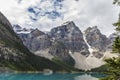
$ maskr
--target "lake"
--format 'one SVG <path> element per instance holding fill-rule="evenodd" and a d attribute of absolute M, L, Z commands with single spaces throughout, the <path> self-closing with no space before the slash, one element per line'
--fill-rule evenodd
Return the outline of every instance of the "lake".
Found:
<path fill-rule="evenodd" d="M 98 78 L 106 77 L 105 76 L 105 75 L 97 73 L 93 73 L 89 74 L 83 73 L 72 74 L 68 73 L 62 74 L 58 73 L 50 74 L 52 75 L 37 73 L 21 73 L 17 74 L 9 73 L 0 73 L 0 80 L 98 80 Z"/>

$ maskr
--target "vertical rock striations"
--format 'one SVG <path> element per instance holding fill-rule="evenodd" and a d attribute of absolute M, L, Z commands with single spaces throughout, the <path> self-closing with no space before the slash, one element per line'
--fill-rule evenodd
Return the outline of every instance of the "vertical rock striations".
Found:
<path fill-rule="evenodd" d="M 86 56 L 90 55 L 89 54 L 88 47 L 85 42 L 83 38 L 83 35 L 79 28 L 77 27 L 73 21 L 69 21 L 71 22 L 67 22 L 62 25 L 52 29 L 50 33 L 50 37 L 56 41 L 56 42 L 60 42 L 64 44 L 68 50 L 72 52 L 72 53 L 77 52 L 78 52 Z"/>

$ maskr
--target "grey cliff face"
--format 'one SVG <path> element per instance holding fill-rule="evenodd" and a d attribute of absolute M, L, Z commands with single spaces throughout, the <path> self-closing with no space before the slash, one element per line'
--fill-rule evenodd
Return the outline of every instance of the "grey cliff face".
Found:
<path fill-rule="evenodd" d="M 38 30 L 39 29 L 36 29 L 27 34 L 19 34 L 20 38 L 22 39 L 25 46 L 27 46 L 28 49 L 32 52 L 38 51 L 39 50 L 43 50 L 50 47 L 51 46 L 51 42 L 48 35 L 43 32 Z"/>
<path fill-rule="evenodd" d="M 50 47 L 49 53 L 51 54 L 56 58 L 60 59 L 64 62 L 72 66 L 74 66 L 75 62 L 73 58 L 70 56 L 69 51 L 66 46 L 67 45 L 65 45 L 61 42 L 56 42 L 51 46 L 53 47 Z"/>
<path fill-rule="evenodd" d="M 111 42 L 110 39 L 109 39 L 104 35 L 103 35 L 97 27 L 97 26 L 91 28 L 90 26 L 86 31 L 85 29 L 85 34 L 88 44 L 94 49 L 96 49 L 101 52 L 105 52 L 108 46 Z"/>
<path fill-rule="evenodd" d="M 30 45 L 29 46 L 32 51 L 44 50 L 45 49 L 49 48 L 51 46 L 51 42 L 48 36 L 49 35 L 43 35 L 39 36 L 37 38 L 33 38 Z"/>
<path fill-rule="evenodd" d="M 37 37 L 45 34 L 45 33 L 37 29 L 33 30 L 31 33 L 31 37 Z"/>
<path fill-rule="evenodd" d="M 34 30 L 27 34 L 18 34 L 19 36 L 22 40 L 25 46 L 27 46 L 28 49 L 32 52 L 40 51 L 48 49 L 49 51 L 47 52 L 51 54 L 55 57 L 56 57 L 61 60 L 70 65 L 74 65 L 74 61 L 70 55 L 69 56 L 69 51 L 65 46 L 58 43 L 56 40 L 54 43 L 52 38 L 49 38 L 51 37 L 47 34 L 46 34 L 43 32 L 37 29 Z"/>
<path fill-rule="evenodd" d="M 50 33 L 50 37 L 56 41 L 63 43 L 67 48 L 69 50 L 73 52 L 79 52 L 86 56 L 90 55 L 89 54 L 88 47 L 85 42 L 83 38 L 83 35 L 79 28 L 74 24 L 75 23 L 71 21 L 71 22 L 64 23 L 63 25 L 57 27 L 52 29 Z"/>

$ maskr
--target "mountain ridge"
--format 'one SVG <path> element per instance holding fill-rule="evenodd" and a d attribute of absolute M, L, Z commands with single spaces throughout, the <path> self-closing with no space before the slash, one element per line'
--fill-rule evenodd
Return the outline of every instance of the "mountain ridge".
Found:
<path fill-rule="evenodd" d="M 51 61 L 45 58 L 38 56 L 35 55 L 28 50 L 27 47 L 25 47 L 22 41 L 13 30 L 11 25 L 5 16 L 2 16 L 4 15 L 0 13 L 0 67 L 7 67 L 16 71 L 43 71 L 45 69 L 50 69 L 54 71 L 68 71 L 77 70 L 73 68 L 63 64 L 64 63 L 57 63 L 57 61 Z"/>
<path fill-rule="evenodd" d="M 32 36 L 34 37 L 32 39 L 28 38 L 21 37 L 21 39 L 26 39 L 26 41 L 30 39 L 33 41 L 28 43 L 29 45 L 34 43 L 34 47 L 35 46 L 39 45 L 37 50 L 33 51 L 33 53 L 38 54 L 36 55 L 42 56 L 51 60 L 52 58 L 56 57 L 60 59 L 64 62 L 66 62 L 67 59 L 67 63 L 68 65 L 71 61 L 74 63 L 74 67 L 78 68 L 79 69 L 89 69 L 98 67 L 106 63 L 102 60 L 104 57 L 110 55 L 107 53 L 112 53 L 110 52 L 111 48 L 111 40 L 103 34 L 100 31 L 97 26 L 90 27 L 85 30 L 84 33 L 77 27 L 73 21 L 69 21 L 67 22 L 62 24 L 62 25 L 52 28 L 50 32 L 45 33 L 43 32 L 47 37 L 46 39 L 42 37 L 44 36 L 39 35 L 36 37 Z M 89 63 L 94 62 L 94 64 L 92 65 Z M 101 46 L 105 45 L 104 48 Z M 44 48 L 39 48 L 41 46 Z M 28 35 L 31 34 L 30 32 Z M 44 41 L 49 40 L 46 42 Z M 49 44 L 49 46 L 47 45 L 46 44 Z M 43 46 L 46 45 L 47 47 Z M 20 34 L 23 35 L 25 34 Z M 42 42 L 40 41 L 43 40 Z M 42 43 L 43 43 L 45 44 L 41 44 Z M 64 57 L 67 56 L 69 57 Z M 80 60 L 82 59 L 83 61 Z M 30 50 L 32 50 L 31 48 Z M 91 41 L 93 42 L 90 42 Z"/>

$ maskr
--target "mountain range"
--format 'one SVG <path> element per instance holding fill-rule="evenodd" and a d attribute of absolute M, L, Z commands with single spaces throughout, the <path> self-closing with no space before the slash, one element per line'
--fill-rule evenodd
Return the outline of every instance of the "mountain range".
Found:
<path fill-rule="evenodd" d="M 24 46 L 23 42 L 26 43 L 26 42 L 22 40 L 24 39 L 21 40 L 15 32 L 14 33 L 13 27 L 5 16 L 0 12 L 0 72 L 2 71 L 4 72 L 7 68 L 7 72 L 8 70 L 12 71 L 10 70 L 21 71 L 44 71 L 44 69 L 49 69 L 55 71 L 69 71 L 69 72 L 77 70 L 75 68 L 70 66 L 59 60 L 55 59 L 50 60 L 43 57 L 37 56 L 34 54 L 33 55 L 32 51 L 34 51 L 38 49 L 33 50 L 33 47 L 31 52 L 29 51 L 27 47 L 25 46 Z M 31 32 L 33 33 L 32 34 L 30 38 L 34 37 L 32 36 L 36 37 L 41 34 L 37 32 L 41 32 L 40 31 L 36 32 L 36 30 Z M 20 27 L 19 26 L 15 26 L 18 27 L 20 30 Z M 41 33 L 42 36 L 45 33 Z M 45 39 L 48 36 L 44 36 Z M 25 28 L 24 31 L 26 31 Z M 32 47 L 28 48 L 30 49 Z"/>
<path fill-rule="evenodd" d="M 50 60 L 57 59 L 63 62 L 68 65 L 73 66 L 76 68 L 85 70 L 89 70 L 93 68 L 99 67 L 105 64 L 106 63 L 102 60 L 107 57 L 112 57 L 117 55 L 111 54 L 112 50 L 112 42 L 114 41 L 115 35 L 111 34 L 110 37 L 106 37 L 106 35 L 102 34 L 100 30 L 99 30 L 97 26 L 89 27 L 83 32 L 77 27 L 73 21 L 69 21 L 67 22 L 62 24 L 62 25 L 52 28 L 50 32 L 45 32 L 41 31 L 38 29 L 29 29 L 23 28 L 18 25 L 13 25 L 13 28 L 14 30 L 21 39 L 23 42 L 23 43 L 30 51 L 31 52 L 38 56 L 40 56 L 46 58 Z"/>

